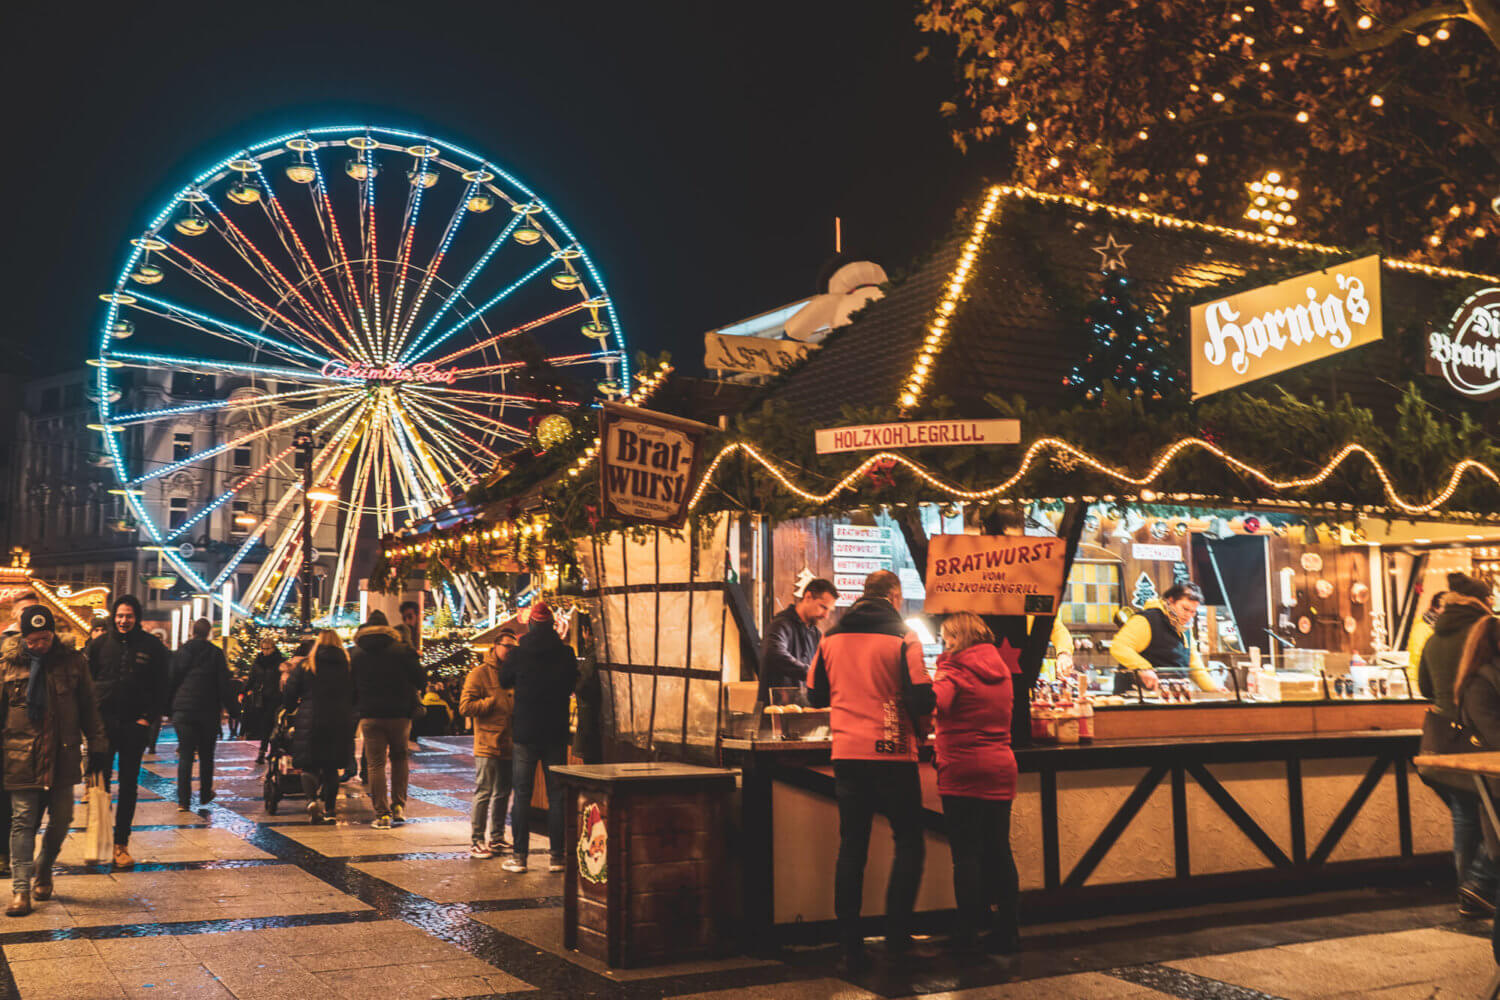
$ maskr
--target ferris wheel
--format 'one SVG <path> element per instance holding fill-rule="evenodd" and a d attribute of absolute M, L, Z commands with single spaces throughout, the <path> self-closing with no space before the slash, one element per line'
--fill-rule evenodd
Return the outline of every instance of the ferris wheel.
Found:
<path fill-rule="evenodd" d="M 528 441 L 533 420 L 630 390 L 631 375 L 615 310 L 595 263 L 561 217 L 531 189 L 485 157 L 422 134 L 367 126 L 333 126 L 288 133 L 247 147 L 189 181 L 134 240 L 106 304 L 91 394 L 99 401 L 102 462 L 113 466 L 129 514 L 192 591 L 216 596 L 247 561 L 254 571 L 233 596 L 241 612 L 274 619 L 286 605 L 303 558 L 303 504 L 308 504 L 315 531 L 334 527 L 337 552 L 319 552 L 335 605 L 349 598 L 361 538 L 386 534 L 447 504 L 487 474 L 503 454 Z M 205 569 L 191 542 L 233 512 L 234 534 Z M 178 445 L 184 421 L 209 422 L 215 433 Z M 170 484 L 193 497 L 163 502 Z M 303 495 L 304 467 L 310 463 L 314 488 Z"/>

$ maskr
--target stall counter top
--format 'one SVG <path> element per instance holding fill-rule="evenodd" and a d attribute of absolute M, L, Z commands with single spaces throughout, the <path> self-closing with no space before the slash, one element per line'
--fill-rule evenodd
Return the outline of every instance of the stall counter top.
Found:
<path fill-rule="evenodd" d="M 1390 747 L 1392 743 L 1415 746 L 1421 737 L 1419 728 L 1357 729 L 1332 732 L 1289 732 L 1110 739 L 1077 744 L 1044 744 L 1017 748 L 1015 753 L 1020 771 L 1057 770 L 1064 771 L 1143 766 L 1180 760 L 1186 755 L 1199 763 L 1334 757 Z M 829 760 L 831 741 L 724 739 L 720 748 L 750 765 L 753 760 L 796 767 L 816 766 Z M 923 746 L 922 759 L 930 759 L 931 745 Z"/>

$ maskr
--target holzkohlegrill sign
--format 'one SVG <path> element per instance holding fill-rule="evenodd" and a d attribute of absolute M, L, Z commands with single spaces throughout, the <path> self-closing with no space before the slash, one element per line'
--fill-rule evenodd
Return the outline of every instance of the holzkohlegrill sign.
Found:
<path fill-rule="evenodd" d="M 1477 291 L 1462 304 L 1445 330 L 1429 333 L 1426 355 L 1428 373 L 1442 377 L 1454 390 L 1468 397 L 1481 400 L 1500 397 L 1500 288 L 1490 287 Z"/>
<path fill-rule="evenodd" d="M 1201 397 L 1381 340 L 1380 257 L 1373 255 L 1191 307 L 1192 396 Z"/>
<path fill-rule="evenodd" d="M 685 522 L 688 503 L 697 484 L 702 456 L 702 443 L 708 427 L 693 421 L 625 405 L 608 403 L 601 408 L 599 464 L 602 506 L 604 517 L 679 529 Z"/>

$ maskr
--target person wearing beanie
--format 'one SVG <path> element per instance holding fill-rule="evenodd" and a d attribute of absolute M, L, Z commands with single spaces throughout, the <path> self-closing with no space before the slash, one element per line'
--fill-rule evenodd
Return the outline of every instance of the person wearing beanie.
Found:
<path fill-rule="evenodd" d="M 47 900 L 53 895 L 53 867 L 73 819 L 73 788 L 81 779 L 81 737 L 89 738 L 89 774 L 105 771 L 110 756 L 105 727 L 97 707 L 94 686 L 83 656 L 56 638 L 53 614 L 43 605 L 30 605 L 21 612 L 19 642 L 8 644 L 0 658 L 0 718 L 3 722 L 3 781 L 12 798 L 13 816 L 10 834 L 13 897 L 5 915 L 20 918 L 32 912 L 32 900 Z M 39 853 L 35 842 L 44 808 L 50 817 Z"/>
<path fill-rule="evenodd" d="M 537 765 L 542 765 L 548 801 L 548 830 L 552 872 L 563 872 L 565 855 L 563 799 L 552 768 L 566 764 L 569 741 L 569 703 L 578 679 L 578 661 L 572 649 L 559 637 L 550 607 L 542 601 L 531 606 L 527 632 L 505 658 L 500 676 L 501 688 L 515 691 L 512 724 L 513 807 L 512 828 L 513 856 L 501 865 L 508 872 L 526 872 L 529 843 L 530 805 Z"/>
<path fill-rule="evenodd" d="M 118 758 L 119 783 L 114 836 L 114 867 L 129 868 L 135 864 L 127 849 L 137 801 L 141 759 L 149 742 L 152 723 L 160 720 L 167 710 L 169 652 L 160 639 L 141 628 L 142 610 L 139 599 L 127 594 L 116 597 L 111 609 L 112 628 L 88 646 L 88 664 L 113 756 Z M 104 772 L 108 783 L 111 768 L 106 767 Z"/>

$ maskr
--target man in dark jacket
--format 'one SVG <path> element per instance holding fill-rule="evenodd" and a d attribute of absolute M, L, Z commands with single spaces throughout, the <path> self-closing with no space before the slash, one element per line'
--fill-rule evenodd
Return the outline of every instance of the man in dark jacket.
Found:
<path fill-rule="evenodd" d="M 52 869 L 73 818 L 73 788 L 81 777 L 81 735 L 87 733 L 90 751 L 89 774 L 107 769 L 109 754 L 105 728 L 97 707 L 94 686 L 82 655 L 56 639 L 52 614 L 42 605 L 31 605 L 22 612 L 20 642 L 7 645 L 0 663 L 0 718 L 3 722 L 4 786 L 10 791 L 14 812 L 9 844 L 13 862 L 13 898 L 5 914 L 19 918 L 32 912 L 31 899 L 48 900 L 53 892 Z M 45 807 L 50 817 L 40 853 L 33 857 L 41 813 Z"/>
<path fill-rule="evenodd" d="M 768 627 L 762 644 L 758 698 L 763 704 L 770 701 L 769 689 L 773 687 L 795 687 L 799 689 L 798 703 L 804 702 L 809 667 L 818 648 L 821 634 L 816 624 L 826 619 L 835 605 L 838 593 L 834 585 L 826 579 L 814 578 L 808 582 L 795 601 L 773 617 Z"/>
<path fill-rule="evenodd" d="M 178 805 L 184 812 L 191 808 L 191 781 L 194 757 L 199 759 L 199 802 L 205 806 L 213 800 L 214 757 L 221 711 L 233 708 L 234 687 L 223 651 L 209 640 L 212 624 L 205 618 L 199 618 L 192 625 L 192 637 L 174 653 L 171 664 L 168 699 L 178 740 Z"/>
<path fill-rule="evenodd" d="M 540 601 L 530 609 L 528 631 L 504 660 L 500 678 L 501 687 L 515 690 L 513 722 L 513 800 L 512 823 L 513 855 L 501 867 L 510 872 L 527 872 L 530 809 L 536 766 L 542 764 L 548 802 L 548 827 L 552 872 L 563 871 L 565 854 L 563 801 L 551 768 L 566 764 L 569 741 L 569 703 L 579 676 L 576 656 L 557 634 L 551 609 Z"/>
<path fill-rule="evenodd" d="M 114 838 L 114 865 L 118 868 L 130 868 L 135 864 L 127 849 L 137 801 L 141 762 L 153 721 L 159 721 L 167 711 L 168 666 L 169 652 L 159 638 L 141 629 L 141 604 L 132 594 L 117 597 L 112 608 L 113 629 L 87 646 L 89 667 L 112 753 L 118 755 L 119 785 Z"/>
<path fill-rule="evenodd" d="M 412 709 L 426 680 L 417 652 L 397 634 L 381 611 L 372 611 L 366 625 L 357 632 L 350 665 L 356 713 L 360 721 L 372 803 L 376 816 L 371 826 L 387 830 L 395 823 L 403 823 L 409 776 L 408 738 L 410 734 Z M 386 757 L 391 763 L 390 788 L 386 786 Z"/>

